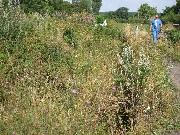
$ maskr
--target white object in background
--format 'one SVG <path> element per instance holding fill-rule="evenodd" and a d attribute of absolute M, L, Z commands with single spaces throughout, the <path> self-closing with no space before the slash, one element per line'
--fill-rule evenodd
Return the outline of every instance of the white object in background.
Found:
<path fill-rule="evenodd" d="M 107 26 L 107 21 L 105 19 L 104 22 L 101 24 L 99 25 L 103 26 Z"/>
<path fill-rule="evenodd" d="M 137 26 L 136 25 L 135 35 L 138 36 L 139 31 L 139 27 Z"/>

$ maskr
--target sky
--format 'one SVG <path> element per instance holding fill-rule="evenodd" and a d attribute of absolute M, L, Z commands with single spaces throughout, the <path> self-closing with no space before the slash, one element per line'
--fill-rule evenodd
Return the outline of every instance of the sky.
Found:
<path fill-rule="evenodd" d="M 164 10 L 166 6 L 171 6 L 176 4 L 176 0 L 102 0 L 102 6 L 100 10 L 101 12 L 108 11 L 113 11 L 121 7 L 127 7 L 131 13 L 132 12 L 137 11 L 141 4 L 146 3 L 148 3 L 150 6 L 155 7 L 157 8 L 158 12 L 163 12 L 163 8 Z"/>
<path fill-rule="evenodd" d="M 155 7 L 157 8 L 158 12 L 163 12 L 163 8 L 164 10 L 166 6 L 171 6 L 176 4 L 176 0 L 102 0 L 102 5 L 100 10 L 101 12 L 110 11 L 114 11 L 119 8 L 122 7 L 127 7 L 131 13 L 132 12 L 137 11 L 141 4 L 146 3 L 148 3 L 150 6 Z M 70 0 L 65 0 L 68 1 L 72 1 Z"/>

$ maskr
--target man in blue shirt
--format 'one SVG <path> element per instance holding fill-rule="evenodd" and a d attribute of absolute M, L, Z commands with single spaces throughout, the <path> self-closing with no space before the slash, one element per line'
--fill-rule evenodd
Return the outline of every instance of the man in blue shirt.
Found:
<path fill-rule="evenodd" d="M 152 32 L 153 37 L 153 41 L 156 45 L 159 36 L 160 30 L 161 32 L 162 25 L 162 21 L 160 20 L 158 15 L 154 16 L 156 17 L 151 21 L 150 29 Z"/>

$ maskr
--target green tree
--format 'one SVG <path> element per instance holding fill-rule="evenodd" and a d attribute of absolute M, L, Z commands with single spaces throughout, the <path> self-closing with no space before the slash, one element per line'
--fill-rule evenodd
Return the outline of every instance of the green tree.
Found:
<path fill-rule="evenodd" d="M 44 13 L 50 12 L 49 11 L 53 8 L 48 4 L 51 3 L 47 0 L 21 0 L 21 8 L 24 9 L 25 12 L 38 12 L 43 14 Z"/>
<path fill-rule="evenodd" d="M 107 17 L 111 19 L 117 18 L 116 17 L 115 12 L 113 11 L 111 11 L 107 13 Z"/>
<path fill-rule="evenodd" d="M 180 13 L 180 0 L 176 0 L 176 6 L 178 9 L 178 13 Z"/>
<path fill-rule="evenodd" d="M 70 3 L 71 2 L 64 1 L 62 5 L 62 11 L 70 13 L 75 11 L 77 8 L 75 5 Z"/>
<path fill-rule="evenodd" d="M 73 0 L 72 3 L 73 7 L 73 11 L 76 12 L 80 12 L 85 11 L 90 12 L 92 9 L 92 4 L 91 0 Z"/>
<path fill-rule="evenodd" d="M 179 9 L 180 5 L 180 0 L 176 0 L 176 5 L 172 6 L 173 7 L 166 7 L 166 9 L 164 10 L 162 15 L 164 20 L 168 22 L 179 23 L 180 25 L 180 7 Z"/>
<path fill-rule="evenodd" d="M 49 0 L 49 6 L 53 8 L 54 11 L 61 11 L 62 10 L 64 5 L 62 4 L 64 4 L 63 0 Z"/>
<path fill-rule="evenodd" d="M 90 12 L 92 7 L 92 5 L 91 0 L 80 0 L 80 3 L 79 1 L 81 11 L 86 10 L 84 11 Z"/>
<path fill-rule="evenodd" d="M 99 13 L 99 11 L 102 5 L 102 0 L 92 0 L 92 7 L 93 13 Z"/>
<path fill-rule="evenodd" d="M 115 11 L 115 16 L 116 16 L 121 19 L 126 20 L 128 20 L 128 11 L 129 9 L 125 7 L 122 7 L 118 9 Z"/>
<path fill-rule="evenodd" d="M 142 4 L 138 10 L 138 17 L 142 18 L 143 19 L 148 20 L 150 17 L 155 15 L 156 13 L 157 15 L 157 9 L 148 5 L 149 4 L 146 3 Z"/>

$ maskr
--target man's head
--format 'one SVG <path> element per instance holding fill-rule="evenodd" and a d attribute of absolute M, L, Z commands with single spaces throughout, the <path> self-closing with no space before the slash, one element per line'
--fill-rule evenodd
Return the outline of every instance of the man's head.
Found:
<path fill-rule="evenodd" d="M 158 19 L 160 17 L 157 15 L 155 15 L 155 19 Z"/>

